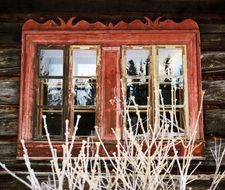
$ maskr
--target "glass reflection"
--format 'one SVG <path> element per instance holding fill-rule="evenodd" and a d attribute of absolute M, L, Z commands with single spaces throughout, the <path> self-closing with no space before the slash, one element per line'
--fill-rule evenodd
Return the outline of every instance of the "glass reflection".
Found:
<path fill-rule="evenodd" d="M 161 93 L 161 95 L 163 99 L 163 103 L 160 97 L 160 103 L 165 105 L 182 105 L 184 102 L 183 91 L 184 93 L 183 88 L 175 88 L 170 84 L 160 84 L 159 89 L 160 87 Z M 173 103 L 172 100 L 172 96 L 173 98 Z M 171 88 L 172 86 L 172 90 Z"/>
<path fill-rule="evenodd" d="M 138 119 L 138 117 L 136 113 L 134 112 L 129 112 L 129 116 L 131 120 L 131 127 L 127 121 L 127 128 L 128 130 L 132 130 L 134 134 L 144 134 L 142 133 L 147 132 L 147 114 L 146 112 L 142 112 L 141 111 L 140 116 L 142 120 L 143 128 L 141 127 L 140 122 Z M 128 121 L 128 118 L 127 119 Z"/>
<path fill-rule="evenodd" d="M 182 109 L 176 109 L 178 110 L 173 112 L 168 110 L 164 112 L 160 112 L 160 124 L 161 128 L 167 127 L 166 126 L 166 124 L 168 128 L 167 128 L 168 132 L 174 135 L 182 133 L 184 133 L 184 113 Z"/>
<path fill-rule="evenodd" d="M 127 83 L 127 104 L 133 105 L 133 101 L 130 100 L 130 97 L 133 96 L 134 96 L 134 97 L 136 104 L 141 105 L 147 105 L 148 88 L 148 84 L 129 83 L 128 85 Z"/>
<path fill-rule="evenodd" d="M 174 84 L 182 85 L 183 84 L 183 80 L 179 77 L 182 75 L 183 75 L 183 58 L 182 53 L 183 55 L 183 49 L 181 48 L 159 48 L 158 51 L 158 63 L 159 69 L 158 73 L 159 77 L 159 81 L 162 83 L 163 82 L 171 82 Z"/>
<path fill-rule="evenodd" d="M 149 55 L 149 50 L 126 50 L 126 69 L 127 75 L 132 76 L 147 76 L 148 74 L 149 60 L 150 62 Z"/>
<path fill-rule="evenodd" d="M 73 51 L 73 76 L 96 76 L 96 68 L 97 58 L 97 54 L 96 50 L 84 50 L 76 49 L 74 50 Z"/>
<path fill-rule="evenodd" d="M 64 80 L 60 79 L 45 79 L 41 81 L 43 84 L 43 105 L 52 106 L 61 106 L 63 101 L 62 98 L 63 91 L 62 82 Z"/>
<path fill-rule="evenodd" d="M 94 79 L 85 79 L 81 78 L 83 79 L 74 79 L 74 105 L 86 106 L 87 105 L 95 105 L 96 103 L 96 80 Z"/>
<path fill-rule="evenodd" d="M 76 135 L 79 136 L 93 136 L 95 133 L 95 127 L 94 129 L 95 123 L 95 113 L 93 112 L 86 113 L 82 112 L 78 113 L 74 113 L 74 123 L 76 123 L 76 121 L 77 115 L 81 115 L 80 121 L 79 122 L 78 129 Z"/>
<path fill-rule="evenodd" d="M 40 50 L 39 65 L 39 74 L 42 76 L 62 76 L 63 74 L 63 50 L 58 50 L 48 49 L 42 50 L 44 49 Z"/>
<path fill-rule="evenodd" d="M 46 115 L 46 120 L 48 131 L 52 137 L 52 135 L 58 136 L 61 135 L 62 131 L 61 132 L 62 126 L 61 128 L 62 122 L 62 113 L 55 110 L 57 112 L 44 112 L 43 115 Z M 45 135 L 46 134 L 44 128 L 42 127 L 42 135 Z M 43 120 L 42 121 L 42 126 L 44 125 Z"/>

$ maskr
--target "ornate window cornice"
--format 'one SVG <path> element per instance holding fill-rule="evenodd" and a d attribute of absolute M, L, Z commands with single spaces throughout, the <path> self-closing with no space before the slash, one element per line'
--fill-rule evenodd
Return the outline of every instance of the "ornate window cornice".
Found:
<path fill-rule="evenodd" d="M 100 22 L 90 23 L 86 21 L 82 20 L 76 23 L 74 23 L 74 21 L 76 17 L 71 17 L 66 23 L 62 18 L 58 17 L 58 19 L 60 22 L 59 24 L 53 20 L 49 20 L 44 23 L 39 23 L 32 19 L 30 19 L 24 23 L 23 27 L 23 31 L 30 30 L 197 30 L 198 26 L 196 22 L 191 19 L 187 19 L 179 23 L 174 22 L 173 20 L 167 19 L 163 21 L 161 21 L 161 17 L 156 18 L 154 21 L 146 17 L 144 17 L 145 21 L 146 22 L 144 22 L 140 20 L 135 20 L 129 23 L 122 21 L 117 22 L 119 23 L 113 24 L 111 22 L 108 24 L 104 24 Z"/>

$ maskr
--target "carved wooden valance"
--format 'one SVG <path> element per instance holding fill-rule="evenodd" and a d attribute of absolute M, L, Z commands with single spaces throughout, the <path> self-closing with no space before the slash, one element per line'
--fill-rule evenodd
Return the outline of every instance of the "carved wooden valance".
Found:
<path fill-rule="evenodd" d="M 26 30 L 193 30 L 198 29 L 198 26 L 196 22 L 191 19 L 187 19 L 179 23 L 173 22 L 175 21 L 168 19 L 160 22 L 161 18 L 161 17 L 156 18 L 156 20 L 152 21 L 152 20 L 146 17 L 144 17 L 145 21 L 146 22 L 144 22 L 140 20 L 135 20 L 129 23 L 122 21 L 119 22 L 115 24 L 110 23 L 108 24 L 104 24 L 100 22 L 90 23 L 86 21 L 82 20 L 76 23 L 74 23 L 75 17 L 71 17 L 66 23 L 62 18 L 58 18 L 60 22 L 59 24 L 52 20 L 47 21 L 44 23 L 39 23 L 32 19 L 30 19 L 24 23 L 23 28 L 24 32 Z"/>

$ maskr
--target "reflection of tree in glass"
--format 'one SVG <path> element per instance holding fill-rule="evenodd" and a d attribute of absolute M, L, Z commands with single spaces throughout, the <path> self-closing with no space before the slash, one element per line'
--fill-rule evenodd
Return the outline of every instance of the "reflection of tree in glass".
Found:
<path fill-rule="evenodd" d="M 129 60 L 128 62 L 127 75 L 133 76 L 137 75 L 137 70 L 135 64 L 133 60 Z"/>
<path fill-rule="evenodd" d="M 49 81 L 52 79 L 45 79 L 46 87 L 46 89 L 45 89 L 47 93 L 47 105 L 56 106 L 62 105 L 62 90 L 61 85 L 59 81 Z"/>
<path fill-rule="evenodd" d="M 145 73 L 146 77 L 149 73 L 149 68 L 150 58 L 149 57 L 145 60 L 144 65 L 145 65 L 145 69 L 146 75 Z"/>
<path fill-rule="evenodd" d="M 133 81 L 132 82 L 127 84 L 127 101 L 129 102 L 130 97 L 133 96 L 135 97 L 135 100 L 137 104 L 141 104 L 142 105 L 146 104 L 148 94 L 147 93 L 147 87 L 145 84 L 141 84 L 147 80 L 144 78 L 135 78 L 131 80 Z M 149 58 L 147 58 L 144 63 L 142 60 L 141 60 L 139 64 L 135 64 L 135 62 L 131 59 L 128 61 L 127 66 L 127 75 L 131 76 L 135 76 L 144 77 L 146 76 L 148 70 Z M 139 66 L 139 68 L 136 67 Z"/>
<path fill-rule="evenodd" d="M 48 76 L 49 74 L 49 65 L 50 65 L 52 60 L 50 59 L 49 58 L 47 63 L 45 58 L 44 60 L 45 55 L 45 51 L 40 51 L 40 55 L 39 59 L 40 63 L 39 62 L 40 66 L 39 65 L 40 69 L 40 74 L 43 76 Z"/>
<path fill-rule="evenodd" d="M 177 87 L 178 88 L 183 88 L 183 75 L 182 77 L 183 73 L 183 68 L 182 63 L 179 67 L 179 73 L 178 71 L 179 76 L 177 76 L 175 80 L 175 84 Z"/>
<path fill-rule="evenodd" d="M 171 70 L 171 58 L 169 54 L 167 58 L 166 56 L 164 63 L 163 62 L 164 67 L 164 71 L 166 76 L 167 76 L 164 80 L 164 82 L 170 82 L 171 80 L 169 76 L 170 76 L 172 71 Z"/>
<path fill-rule="evenodd" d="M 143 64 L 141 59 L 140 68 L 139 76 L 142 76 L 144 73 Z"/>
<path fill-rule="evenodd" d="M 76 105 L 95 105 L 96 99 L 96 94 L 95 79 L 89 79 L 81 83 L 78 83 L 78 81 L 76 81 L 75 90 L 75 98 Z"/>
<path fill-rule="evenodd" d="M 89 86 L 90 84 L 89 92 L 86 94 L 89 95 L 85 97 L 87 102 L 86 101 L 86 105 L 95 105 L 96 99 L 96 89 L 94 83 L 95 81 L 93 79 L 89 79 Z"/>
<path fill-rule="evenodd" d="M 132 76 L 144 76 L 148 75 L 148 67 L 150 59 L 148 57 L 144 62 L 141 60 L 140 59 L 140 63 L 136 64 L 135 63 L 131 58 L 127 63 L 127 65 L 126 72 L 127 70 L 127 75 Z"/>

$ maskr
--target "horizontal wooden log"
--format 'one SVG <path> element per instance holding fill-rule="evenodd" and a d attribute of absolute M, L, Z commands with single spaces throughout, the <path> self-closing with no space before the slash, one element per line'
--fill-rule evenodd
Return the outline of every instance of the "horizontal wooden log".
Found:
<path fill-rule="evenodd" d="M 21 53 L 20 49 L 14 49 L 16 48 L 12 49 L 13 48 L 9 49 L 0 49 L 0 70 L 4 68 L 9 68 L 20 67 L 20 62 L 21 58 L 20 51 Z"/>
<path fill-rule="evenodd" d="M 18 117 L 16 118 L 4 119 L 0 119 L 0 136 L 5 136 L 10 137 L 8 136 L 13 136 L 17 135 L 18 127 Z"/>
<path fill-rule="evenodd" d="M 9 80 L 0 80 L 0 105 L 3 104 L 10 104 L 8 105 L 16 104 L 17 106 L 19 99 L 19 80 L 17 79 L 11 79 Z"/>
<path fill-rule="evenodd" d="M 0 141 L 0 161 L 9 159 L 13 158 L 14 160 L 16 157 L 16 147 L 18 145 L 14 142 L 10 142 L 10 141 L 8 142 Z"/>
<path fill-rule="evenodd" d="M 5 77 L 13 77 L 21 75 L 20 74 L 20 67 L 15 67 L 13 68 L 6 68 L 0 69 L 0 76 Z"/>
<path fill-rule="evenodd" d="M 210 52 L 202 52 L 201 56 L 202 68 L 202 72 L 205 73 L 217 72 L 222 71 L 220 72 L 225 71 L 225 51 L 221 51 L 217 52 L 218 51 L 214 51 Z"/>
<path fill-rule="evenodd" d="M 216 109 L 214 110 L 205 110 L 204 113 L 204 119 L 205 135 L 209 136 L 224 137 L 225 137 L 225 109 Z"/>
<path fill-rule="evenodd" d="M 224 23 L 225 16 L 224 13 L 223 6 L 221 6 L 222 0 L 217 0 L 221 2 L 211 2 L 206 4 L 199 1 L 197 3 L 192 0 L 188 0 L 184 3 L 185 2 L 176 2 L 172 0 L 170 2 L 163 0 L 161 2 L 158 0 L 154 2 L 142 1 L 135 0 L 125 1 L 122 2 L 118 0 L 109 2 L 104 0 L 96 1 L 89 0 L 84 3 L 80 1 L 76 1 L 70 0 L 70 2 L 61 0 L 57 0 L 52 3 L 48 2 L 40 3 L 42 1 L 32 1 L 33 6 L 28 4 L 31 4 L 27 2 L 18 4 L 17 2 L 13 3 L 10 1 L 12 3 L 2 5 L 4 10 L 0 11 L 0 22 L 22 23 L 31 18 L 40 21 L 45 21 L 49 19 L 55 19 L 59 16 L 65 19 L 75 16 L 79 19 L 84 19 L 88 21 L 95 22 L 100 20 L 106 22 L 110 21 L 115 22 L 119 20 L 127 20 L 140 19 L 146 16 L 153 19 L 160 16 L 165 18 L 169 18 L 177 20 L 182 20 L 188 18 L 194 19 L 199 23 L 210 23 L 208 24 L 217 23 Z M 27 6 L 23 11 L 18 9 L 23 7 Z M 42 5 L 44 9 L 48 9 L 48 11 L 41 10 Z M 14 9 L 14 11 L 7 11 L 7 9 Z M 191 5 L 185 5 L 185 3 L 193 4 Z M 46 5 L 49 3 L 52 5 Z M 58 10 L 56 8 L 58 5 Z M 201 0 L 204 2 L 205 0 Z M 19 6 L 20 8 L 16 7 Z"/>
<path fill-rule="evenodd" d="M 201 24 L 200 22 L 199 26 L 201 34 L 210 33 L 224 33 L 225 31 L 225 24 Z"/>
<path fill-rule="evenodd" d="M 211 150 L 215 150 L 215 145 L 218 145 L 216 146 L 217 148 L 220 146 L 218 146 L 220 143 L 220 139 L 221 141 L 221 152 L 225 147 L 225 139 L 223 138 L 210 138 L 212 139 L 207 139 L 205 145 L 205 160 L 202 164 L 202 166 L 208 167 L 209 166 L 215 166 L 215 161 L 212 154 Z M 223 159 L 221 164 L 224 168 L 225 164 L 225 159 Z"/>
<path fill-rule="evenodd" d="M 211 102 L 209 101 L 213 102 L 224 103 L 225 101 L 225 80 L 219 80 L 217 81 L 203 81 L 203 90 L 205 90 L 205 94 L 204 99 L 205 102 Z"/>
<path fill-rule="evenodd" d="M 225 33 L 215 34 L 216 33 L 211 34 L 207 33 L 208 34 L 201 34 L 201 49 L 207 51 L 224 51 L 225 49 Z"/>
<path fill-rule="evenodd" d="M 14 34 L 10 33 L 0 33 L 0 47 L 19 47 L 21 44 L 21 35 L 16 33 L 17 34 L 12 33 Z"/>
<path fill-rule="evenodd" d="M 109 2 L 105 0 L 98 0 L 94 1 L 92 0 L 80 1 L 66 0 L 68 1 L 61 0 L 49 1 L 45 1 L 35 0 L 27 2 L 26 0 L 21 0 L 19 4 L 15 1 L 6 1 L 0 5 L 0 11 L 5 12 L 9 11 L 14 12 L 16 11 L 21 12 L 35 12 L 39 11 L 46 12 L 56 12 L 66 10 L 69 12 L 94 12 L 99 11 L 107 13 L 109 11 L 116 11 L 114 10 L 123 11 L 128 11 L 128 12 L 136 10 L 140 12 L 150 12 L 148 11 L 157 12 L 171 12 L 171 11 L 183 13 L 197 13 L 200 11 L 204 13 L 211 12 L 222 13 L 223 9 L 223 2 L 220 0 L 214 0 L 213 2 L 208 0 L 201 1 L 187 0 L 181 2 L 177 0 L 171 0 L 167 1 L 163 0 L 153 1 L 148 0 L 144 1 L 131 0 L 123 1 L 115 0 Z"/>
<path fill-rule="evenodd" d="M 3 190 L 28 190 L 29 188 L 19 181 L 8 174 L 4 174 L 6 175 L 0 175 L 0 189 Z M 26 180 L 26 175 L 21 176 L 20 174 L 19 177 L 21 177 Z"/>
<path fill-rule="evenodd" d="M 9 136 L 15 136 L 17 135 L 18 127 L 18 117 L 19 111 L 18 106 L 11 106 L 13 105 L 5 106 L 0 105 L 0 137 L 3 141 L 3 135 L 5 140 L 9 139 Z"/>
<path fill-rule="evenodd" d="M 10 49 L 0 49 L 0 76 L 10 76 L 8 77 L 15 76 L 19 76 L 20 74 L 20 59 L 21 61 L 20 54 L 20 49 L 16 48 Z"/>
<path fill-rule="evenodd" d="M 19 110 L 19 106 L 15 105 L 0 105 L 0 114 L 9 115 L 11 114 L 18 115 Z"/>
<path fill-rule="evenodd" d="M 17 135 L 18 125 L 18 109 L 13 110 L 8 109 L 7 112 L 3 113 L 0 112 L 0 136 L 5 136 L 10 137 L 8 136 L 13 136 Z"/>
<path fill-rule="evenodd" d="M 17 23 L 19 22 L 14 23 L 10 22 L 0 22 L 0 33 L 16 33 L 21 34 L 22 28 L 22 24 L 24 23 Z"/>
<path fill-rule="evenodd" d="M 201 56 L 202 68 L 202 76 L 203 80 L 225 80 L 225 51 L 213 51 L 205 52 L 203 51 Z"/>

